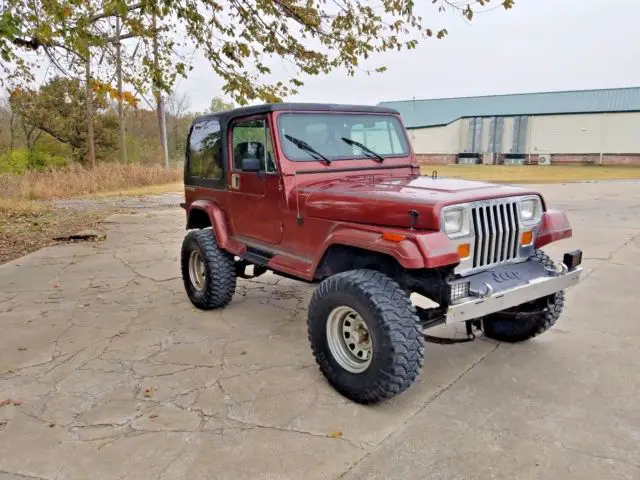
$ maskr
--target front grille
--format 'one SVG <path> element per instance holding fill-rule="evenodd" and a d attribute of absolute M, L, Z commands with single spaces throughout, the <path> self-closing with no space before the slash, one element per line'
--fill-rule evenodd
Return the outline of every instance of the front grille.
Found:
<path fill-rule="evenodd" d="M 484 204 L 473 205 L 471 209 L 472 221 L 475 237 L 473 260 L 473 268 L 479 268 L 494 265 L 518 258 L 519 240 L 519 229 L 518 206 L 514 200 L 499 200 Z"/>

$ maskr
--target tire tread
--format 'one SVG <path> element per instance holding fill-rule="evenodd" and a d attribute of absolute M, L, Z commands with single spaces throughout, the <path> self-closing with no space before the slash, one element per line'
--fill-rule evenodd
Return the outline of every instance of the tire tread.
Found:
<path fill-rule="evenodd" d="M 194 243 L 201 250 L 205 264 L 207 280 L 202 295 L 196 296 L 189 294 L 192 303 L 198 308 L 204 310 L 222 308 L 228 305 L 235 294 L 237 281 L 233 255 L 219 248 L 211 227 L 206 229 L 194 230 L 188 233 L 183 242 L 181 254 L 181 265 L 183 280 L 186 290 L 190 293 L 190 284 L 188 267 L 189 255 Z"/>
<path fill-rule="evenodd" d="M 424 344 L 422 333 L 419 327 L 417 314 L 409 298 L 395 281 L 382 273 L 371 270 L 352 270 L 335 275 L 322 282 L 313 294 L 309 305 L 308 336 L 312 351 L 322 373 L 333 387 L 343 395 L 359 403 L 370 404 L 386 400 L 406 390 L 418 377 L 423 366 Z M 364 297 L 372 312 L 380 332 L 383 346 L 388 355 L 373 384 L 366 389 L 355 388 L 337 380 L 337 373 L 328 358 L 322 351 L 322 346 L 315 343 L 315 328 L 325 328 L 326 318 L 318 318 L 314 314 L 320 301 L 339 291 L 348 291 Z"/>

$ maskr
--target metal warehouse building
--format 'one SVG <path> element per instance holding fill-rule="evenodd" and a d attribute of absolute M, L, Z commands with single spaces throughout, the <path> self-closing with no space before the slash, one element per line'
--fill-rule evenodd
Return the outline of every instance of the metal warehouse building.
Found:
<path fill-rule="evenodd" d="M 420 162 L 426 164 L 465 163 L 516 164 L 571 164 L 640 165 L 640 87 L 613 89 L 553 92 L 457 98 L 382 102 L 378 105 L 394 108 L 400 112 L 407 127 L 416 153 Z"/>

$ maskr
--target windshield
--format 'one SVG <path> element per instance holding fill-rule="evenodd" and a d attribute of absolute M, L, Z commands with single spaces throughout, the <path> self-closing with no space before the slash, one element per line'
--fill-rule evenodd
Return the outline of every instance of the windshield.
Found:
<path fill-rule="evenodd" d="M 402 124 L 394 115 L 365 114 L 315 113 L 302 113 L 292 112 L 278 116 L 278 130 L 283 151 L 287 158 L 294 161 L 318 161 L 318 156 L 288 140 L 285 135 L 304 142 L 329 160 L 369 159 L 373 156 L 348 140 L 362 143 L 370 150 L 383 157 L 408 156 L 409 148 Z"/>

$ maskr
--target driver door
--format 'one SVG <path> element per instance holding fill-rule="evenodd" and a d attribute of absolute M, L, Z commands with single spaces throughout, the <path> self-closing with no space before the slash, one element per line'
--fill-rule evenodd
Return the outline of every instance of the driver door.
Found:
<path fill-rule="evenodd" d="M 281 220 L 282 201 L 281 178 L 276 167 L 271 132 L 267 116 L 262 116 L 234 121 L 230 126 L 231 142 L 231 156 L 230 209 L 234 236 L 239 236 L 265 244 L 277 245 L 282 241 L 283 227 Z"/>

